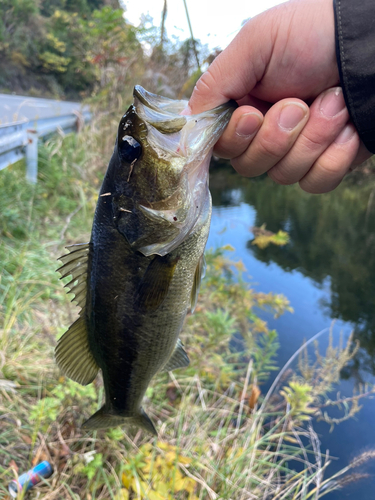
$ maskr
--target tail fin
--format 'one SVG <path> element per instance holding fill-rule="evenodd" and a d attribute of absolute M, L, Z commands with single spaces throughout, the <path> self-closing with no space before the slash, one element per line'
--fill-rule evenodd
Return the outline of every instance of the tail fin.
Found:
<path fill-rule="evenodd" d="M 107 408 L 104 406 L 90 417 L 87 421 L 83 423 L 82 428 L 86 430 L 94 430 L 114 427 L 121 425 L 137 426 L 152 434 L 157 436 L 157 432 L 151 420 L 141 407 L 139 412 L 131 416 L 124 416 L 117 414 L 110 413 Z"/>

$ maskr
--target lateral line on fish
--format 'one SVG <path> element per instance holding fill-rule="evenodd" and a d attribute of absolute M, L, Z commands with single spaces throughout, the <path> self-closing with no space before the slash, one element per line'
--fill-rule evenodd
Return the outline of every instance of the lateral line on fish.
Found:
<path fill-rule="evenodd" d="M 127 180 L 127 182 L 129 182 L 131 175 L 133 171 L 134 165 L 136 163 L 137 159 L 138 158 L 134 159 L 132 163 L 130 165 L 130 169 L 129 174 Z"/>

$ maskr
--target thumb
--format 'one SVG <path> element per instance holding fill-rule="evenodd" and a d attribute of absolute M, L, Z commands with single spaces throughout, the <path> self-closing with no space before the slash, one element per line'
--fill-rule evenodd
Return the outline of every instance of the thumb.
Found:
<path fill-rule="evenodd" d="M 262 78 L 265 68 L 265 51 L 272 52 L 267 50 L 269 45 L 266 41 L 267 37 L 260 35 L 267 32 L 265 26 L 261 27 L 258 19 L 254 18 L 247 23 L 224 51 L 220 53 L 207 70 L 198 81 L 189 100 L 189 110 L 193 115 L 211 109 L 232 99 L 239 101 L 253 90 L 258 80 Z"/>

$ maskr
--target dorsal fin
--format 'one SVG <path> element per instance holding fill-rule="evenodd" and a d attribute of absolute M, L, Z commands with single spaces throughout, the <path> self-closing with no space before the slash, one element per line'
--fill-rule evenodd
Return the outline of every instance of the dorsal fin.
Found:
<path fill-rule="evenodd" d="M 195 273 L 192 290 L 191 293 L 191 312 L 193 313 L 195 309 L 197 303 L 199 292 L 201 281 L 204 278 L 206 270 L 206 263 L 205 258 L 203 253 L 198 262 L 198 264 Z"/>
<path fill-rule="evenodd" d="M 183 367 L 187 367 L 190 363 L 188 356 L 183 347 L 183 345 L 180 339 L 178 339 L 174 350 L 171 356 L 167 362 L 160 371 L 165 372 L 171 371 L 175 369 Z"/>
<path fill-rule="evenodd" d="M 76 302 L 80 307 L 84 306 L 86 296 L 87 276 L 87 268 L 89 249 L 89 243 L 84 243 L 68 246 L 69 253 L 58 258 L 64 263 L 57 271 L 61 273 L 61 279 L 71 275 L 72 277 L 71 281 L 64 286 L 70 291 L 68 292 L 76 294 L 72 301 Z"/>

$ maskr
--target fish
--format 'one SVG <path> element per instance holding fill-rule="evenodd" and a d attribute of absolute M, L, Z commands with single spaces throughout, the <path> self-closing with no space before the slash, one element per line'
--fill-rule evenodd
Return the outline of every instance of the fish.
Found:
<path fill-rule="evenodd" d="M 55 350 L 56 363 L 65 376 L 83 385 L 91 384 L 101 369 L 105 394 L 105 404 L 82 425 L 83 429 L 94 430 L 122 425 L 138 427 L 157 436 L 154 424 L 143 408 L 142 401 L 152 378 L 159 372 L 166 372 L 189 366 L 189 358 L 179 337 L 187 313 L 195 309 L 201 280 L 205 271 L 204 251 L 209 231 L 211 212 L 211 198 L 208 186 L 208 170 L 213 147 L 227 125 L 237 104 L 233 101 L 196 115 L 182 115 L 188 101 L 169 99 L 149 92 L 137 85 L 133 91 L 134 101 L 120 120 L 113 153 L 99 193 L 89 242 L 66 247 L 70 252 L 60 258 L 63 264 L 58 270 L 63 278 L 71 275 L 71 280 L 65 285 L 80 308 L 79 317 L 58 341 Z"/>

